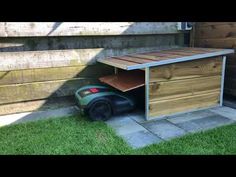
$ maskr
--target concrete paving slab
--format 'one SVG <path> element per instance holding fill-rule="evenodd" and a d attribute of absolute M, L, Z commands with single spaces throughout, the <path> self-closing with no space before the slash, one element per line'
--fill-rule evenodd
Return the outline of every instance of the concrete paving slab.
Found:
<path fill-rule="evenodd" d="M 176 124 L 179 128 L 180 127 L 189 132 L 196 132 L 201 131 L 218 127 L 224 125 L 230 124 L 235 122 L 227 118 L 220 115 L 213 115 L 215 116 L 211 116 L 198 119 L 192 120 L 189 121 Z"/>
<path fill-rule="evenodd" d="M 174 116 L 170 116 L 164 119 L 153 120 L 151 121 L 145 121 L 143 113 L 139 112 L 130 113 L 125 116 L 123 115 L 113 118 L 106 122 L 110 125 L 116 130 L 117 134 L 124 138 L 132 147 L 137 148 L 144 147 L 151 144 L 160 142 L 182 136 L 190 132 L 196 132 L 203 131 L 221 126 L 230 124 L 235 122 L 236 110 L 226 107 L 217 107 L 180 114 Z"/>
<path fill-rule="evenodd" d="M 136 112 L 130 113 L 127 115 L 132 119 L 139 123 L 143 123 L 146 122 L 145 115 L 145 113 L 141 111 Z"/>
<path fill-rule="evenodd" d="M 192 121 L 185 121 L 187 122 L 183 122 L 176 124 L 176 125 L 181 128 L 190 133 L 194 133 L 197 132 L 202 131 L 202 127 L 196 123 Z"/>
<path fill-rule="evenodd" d="M 223 107 L 219 107 L 210 109 L 210 111 L 211 111 L 222 116 L 226 117 L 235 121 L 236 121 L 236 109 L 234 109 L 229 107 L 221 106 Z"/>
<path fill-rule="evenodd" d="M 133 120 L 128 116 L 123 117 L 117 116 L 105 122 L 109 125 L 116 131 L 118 135 L 125 135 L 131 133 L 133 133 L 139 131 L 147 131 L 146 129 L 135 121 Z"/>
<path fill-rule="evenodd" d="M 13 114 L 8 115 L 0 116 L 0 126 L 3 126 L 13 124 L 22 123 L 32 121 L 41 120 L 51 118 L 55 118 L 67 116 L 77 115 L 79 114 L 79 110 L 74 106 L 70 106 L 72 107 L 61 108 L 52 110 L 43 111 L 29 112 Z"/>
<path fill-rule="evenodd" d="M 159 143 L 163 141 L 163 140 L 151 133 L 152 132 L 146 131 L 139 131 L 137 132 L 136 132 L 124 135 L 123 137 L 127 142 L 128 144 L 134 148 L 140 148 L 153 144 Z"/>
<path fill-rule="evenodd" d="M 208 129 L 224 125 L 229 124 L 235 122 L 233 121 L 232 120 L 220 115 L 215 115 L 217 116 L 212 116 L 199 119 L 195 120 L 193 120 L 193 122 L 198 124 L 199 125 L 204 129 Z"/>
<path fill-rule="evenodd" d="M 135 122 L 132 123 L 118 127 L 113 127 L 119 136 L 120 135 L 125 135 L 131 133 L 133 133 L 139 131 L 147 131 L 144 127 L 140 125 Z"/>
<path fill-rule="evenodd" d="M 176 126 L 170 122 L 166 120 L 158 120 L 160 121 L 155 121 L 142 124 L 144 127 L 150 131 L 155 134 L 162 139 L 167 140 L 184 135 L 186 132 L 186 131 Z"/>
<path fill-rule="evenodd" d="M 113 127 L 118 127 L 129 124 L 134 122 L 134 120 L 132 120 L 129 116 L 125 115 L 126 116 L 120 115 L 119 116 L 115 116 L 110 119 L 106 121 L 107 124 Z"/>
<path fill-rule="evenodd" d="M 167 120 L 175 124 L 183 123 L 187 121 L 194 120 L 202 118 L 216 115 L 215 113 L 208 110 L 197 110 L 199 111 L 189 112 L 191 113 L 186 113 L 174 116 L 171 116 L 167 118 Z"/>

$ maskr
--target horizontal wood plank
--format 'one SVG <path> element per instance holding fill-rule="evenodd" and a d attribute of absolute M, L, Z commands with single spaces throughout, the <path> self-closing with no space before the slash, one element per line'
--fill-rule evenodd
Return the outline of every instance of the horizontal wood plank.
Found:
<path fill-rule="evenodd" d="M 74 95 L 75 91 L 80 87 L 84 85 L 90 84 L 94 84 L 98 83 L 98 80 L 94 79 L 71 79 L 69 80 L 60 80 L 54 81 L 38 82 L 22 84 L 4 85 L 0 86 L 0 91 L 1 95 L 0 100 L 0 104 L 13 103 L 23 101 L 35 100 L 39 99 L 43 99 L 51 97 L 58 97 Z"/>
<path fill-rule="evenodd" d="M 152 53 L 143 54 L 139 54 L 131 55 L 130 56 L 142 58 L 147 59 L 154 60 L 158 61 L 159 60 L 171 59 L 180 57 L 178 56 L 180 55 L 165 54 L 160 53 L 156 52 L 152 52 Z"/>
<path fill-rule="evenodd" d="M 42 111 L 56 109 L 75 105 L 75 100 L 73 96 L 70 96 L 66 97 L 56 97 L 54 98 L 37 100 L 20 102 L 0 105 L 0 115 L 5 115 L 18 113 L 27 112 L 38 111 Z"/>
<path fill-rule="evenodd" d="M 80 66 L 63 67 L 51 68 L 32 69 L 26 70 L 2 71 L 0 71 L 0 85 L 13 84 L 25 83 L 38 82 L 46 81 L 61 80 L 75 78 L 97 78 L 108 75 L 114 73 L 114 68 L 107 65 L 101 64 L 94 64 L 96 65 Z"/>
<path fill-rule="evenodd" d="M 106 22 L 16 22 L 0 22 L 0 37 L 14 37 L 37 36 L 75 36 L 106 35 L 124 35 L 145 34 L 158 34 L 181 33 L 177 29 L 177 22 L 112 22 L 114 23 Z"/>
<path fill-rule="evenodd" d="M 208 92 L 210 91 L 196 95 L 188 96 L 179 98 L 163 100 L 160 101 L 150 102 L 149 109 L 149 116 L 153 117 L 158 116 L 162 116 L 171 114 L 175 114 L 179 112 L 190 111 L 188 110 L 194 109 L 198 109 L 213 106 L 218 104 L 219 102 L 220 92 L 218 91 L 214 92 L 212 91 Z"/>
<path fill-rule="evenodd" d="M 186 96 L 196 95 L 200 92 L 209 90 L 220 89 L 221 83 L 221 77 L 222 76 L 218 75 L 216 76 L 204 77 L 189 79 L 171 81 L 151 83 L 149 92 L 150 92 L 149 97 L 150 101 L 156 100 L 156 101 L 164 99 L 171 99 Z"/>
<path fill-rule="evenodd" d="M 198 47 L 208 47 L 221 48 L 236 49 L 236 38 L 218 38 L 214 39 L 195 39 L 195 46 Z"/>
<path fill-rule="evenodd" d="M 170 34 L 164 35 L 152 34 L 147 35 L 130 35 L 124 36 L 120 35 L 116 36 L 74 36 L 52 37 L 18 37 L 8 38 L 0 37 L 0 52 L 9 52 L 32 51 L 37 51 L 54 50 L 77 49 L 89 49 L 93 48 L 116 49 L 133 48 L 156 47 L 160 47 L 176 45 L 177 44 L 175 40 L 176 35 Z"/>
<path fill-rule="evenodd" d="M 196 34 L 192 35 L 195 47 L 203 47 L 222 48 L 231 48 L 236 49 L 236 23 L 234 22 L 219 22 L 215 23 L 211 22 L 197 22 L 196 25 L 195 29 L 195 33 Z M 225 82 L 224 93 L 235 95 L 236 91 L 236 87 L 234 83 L 233 84 L 235 78 L 236 78 L 235 74 L 236 74 L 235 70 L 236 68 L 236 55 L 234 54 L 229 54 L 231 55 L 227 55 L 226 67 L 225 76 Z"/>
<path fill-rule="evenodd" d="M 173 64 L 150 68 L 150 82 L 154 82 L 165 81 L 183 79 L 188 78 L 192 78 L 208 76 L 217 75 L 221 74 L 222 66 L 222 57 L 217 57 L 215 58 L 198 60 L 185 62 Z"/>
<path fill-rule="evenodd" d="M 229 24 L 234 24 L 234 22 L 199 22 L 195 23 L 197 27 L 201 26 L 200 27 L 215 26 L 225 25 L 226 23 Z"/>
<path fill-rule="evenodd" d="M 45 68 L 60 67 L 72 66 L 85 65 L 90 65 L 96 63 L 97 59 L 102 59 L 114 56 L 118 56 L 130 54 L 138 52 L 143 52 L 153 50 L 157 50 L 161 47 L 143 47 L 139 48 L 135 48 L 113 49 L 105 49 L 103 48 L 85 49 L 51 50 L 45 51 L 35 51 L 13 52 L 0 52 L 0 71 L 5 71 L 25 69 Z"/>
<path fill-rule="evenodd" d="M 206 39 L 223 38 L 235 38 L 236 36 L 236 23 L 226 23 L 222 25 L 212 25 L 204 27 L 200 26 L 197 29 L 196 27 L 196 31 L 195 38 L 198 39 Z"/>
<path fill-rule="evenodd" d="M 137 62 L 137 64 L 148 63 L 152 61 L 152 60 L 145 59 L 141 58 L 137 58 L 128 56 L 122 56 L 120 57 L 113 57 L 113 58 L 125 61 L 132 62 L 136 64 Z"/>

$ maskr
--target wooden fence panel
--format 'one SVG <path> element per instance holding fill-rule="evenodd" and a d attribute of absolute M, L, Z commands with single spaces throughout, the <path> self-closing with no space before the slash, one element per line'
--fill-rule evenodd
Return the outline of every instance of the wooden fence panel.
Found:
<path fill-rule="evenodd" d="M 198 22 L 200 23 L 196 23 L 195 32 L 193 36 L 194 46 L 197 47 L 201 47 L 222 48 L 229 48 L 236 49 L 236 22 Z M 224 93 L 236 96 L 236 84 L 230 83 L 235 81 L 234 78 L 236 77 L 235 72 L 231 70 L 233 69 L 236 64 L 236 54 L 234 54 L 227 56 L 226 72 L 225 81 L 225 86 Z"/>

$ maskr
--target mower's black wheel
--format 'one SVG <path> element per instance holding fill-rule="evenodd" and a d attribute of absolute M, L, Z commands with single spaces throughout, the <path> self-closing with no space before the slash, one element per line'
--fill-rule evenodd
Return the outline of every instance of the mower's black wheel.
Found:
<path fill-rule="evenodd" d="M 90 118 L 94 121 L 98 121 L 100 120 L 104 121 L 109 119 L 111 117 L 112 113 L 112 108 L 109 102 L 104 100 L 101 100 L 94 102 L 90 107 L 88 111 L 88 114 Z"/>

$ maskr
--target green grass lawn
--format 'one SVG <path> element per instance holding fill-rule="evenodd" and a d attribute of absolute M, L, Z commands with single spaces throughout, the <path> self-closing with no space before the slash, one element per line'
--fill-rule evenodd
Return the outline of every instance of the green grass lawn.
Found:
<path fill-rule="evenodd" d="M 57 119 L 53 119 L 8 126 L 0 128 L 0 154 L 236 154 L 236 125 L 231 125 L 222 127 L 205 132 L 193 134 L 190 134 L 186 136 L 166 142 L 149 146 L 141 149 L 134 150 L 125 143 L 122 139 L 115 135 L 114 131 L 103 122 L 89 122 L 86 118 L 77 116 L 79 117 L 69 117 Z"/>

